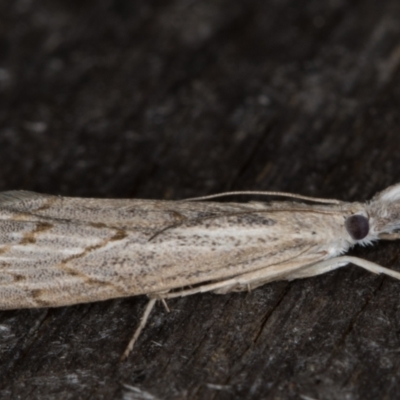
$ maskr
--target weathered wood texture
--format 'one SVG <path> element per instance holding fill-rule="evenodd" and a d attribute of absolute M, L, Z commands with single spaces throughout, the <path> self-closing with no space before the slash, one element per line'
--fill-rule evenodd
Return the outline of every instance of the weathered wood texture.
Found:
<path fill-rule="evenodd" d="M 349 200 L 366 200 L 377 191 L 400 180 L 400 71 L 400 5 L 398 0 L 238 0 L 140 0 L 4 0 L 0 4 L 0 189 L 27 189 L 56 194 L 107 197 L 181 198 L 233 189 L 275 189 Z M 208 294 L 170 301 L 170 314 L 158 305 L 128 362 L 119 363 L 120 356 L 138 322 L 147 299 L 142 297 L 55 309 L 0 311 L 0 398 L 7 399 L 390 399 L 398 397 L 400 389 L 400 282 L 350 267 L 318 277 L 299 281 L 272 283 L 252 292 L 221 296 Z M 352 251 L 358 255 L 398 270 L 400 242 Z"/>

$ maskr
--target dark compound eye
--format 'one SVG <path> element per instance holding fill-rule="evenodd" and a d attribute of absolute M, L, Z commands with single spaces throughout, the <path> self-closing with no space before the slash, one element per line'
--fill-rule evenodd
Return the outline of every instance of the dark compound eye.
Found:
<path fill-rule="evenodd" d="M 364 238 L 368 235 L 369 231 L 369 222 L 368 218 L 362 215 L 352 215 L 346 219 L 345 224 L 346 229 L 350 235 L 354 240 L 360 240 Z"/>

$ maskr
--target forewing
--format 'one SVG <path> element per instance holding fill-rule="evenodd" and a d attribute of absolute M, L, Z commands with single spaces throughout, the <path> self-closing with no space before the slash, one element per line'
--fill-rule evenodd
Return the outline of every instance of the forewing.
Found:
<path fill-rule="evenodd" d="M 2 227 L 0 231 L 0 308 L 56 306 L 141 294 L 155 293 L 222 280 L 269 267 L 271 271 L 289 265 L 302 265 L 327 256 L 327 250 L 336 239 L 338 226 L 343 225 L 343 216 L 331 206 L 319 209 L 298 203 L 222 203 L 86 199 L 40 195 L 28 192 L 5 192 L 0 197 L 0 214 Z"/>

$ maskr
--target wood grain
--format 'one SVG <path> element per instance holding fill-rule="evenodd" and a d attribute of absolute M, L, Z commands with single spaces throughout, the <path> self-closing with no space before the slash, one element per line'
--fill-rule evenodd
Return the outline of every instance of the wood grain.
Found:
<path fill-rule="evenodd" d="M 360 202 L 391 184 L 400 182 L 399 121 L 400 82 L 399 69 L 400 6 L 396 0 L 373 1 L 255 0 L 226 1 L 33 0 L 0 2 L 0 190 L 23 189 L 68 196 L 178 199 L 229 190 L 253 189 L 280 190 Z M 158 305 L 128 362 L 120 363 L 119 358 L 141 315 L 147 299 L 137 298 L 53 309 L 6 311 L 0 313 L 0 397 L 6 399 L 144 399 L 281 399 L 362 399 L 395 398 L 400 390 L 399 332 L 400 320 L 399 284 L 393 280 L 350 268 L 302 281 L 272 283 L 248 293 L 194 296 L 169 302 L 170 314 Z M 375 247 L 355 249 L 352 254 L 398 270 L 398 245 L 394 242 Z"/>

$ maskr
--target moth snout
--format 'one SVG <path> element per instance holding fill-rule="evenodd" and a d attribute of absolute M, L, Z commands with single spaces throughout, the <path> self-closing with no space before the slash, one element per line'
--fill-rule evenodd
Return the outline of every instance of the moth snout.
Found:
<path fill-rule="evenodd" d="M 361 240 L 365 238 L 368 234 L 370 229 L 369 220 L 365 215 L 356 214 L 349 217 L 345 220 L 345 227 L 347 231 L 353 240 Z"/>

